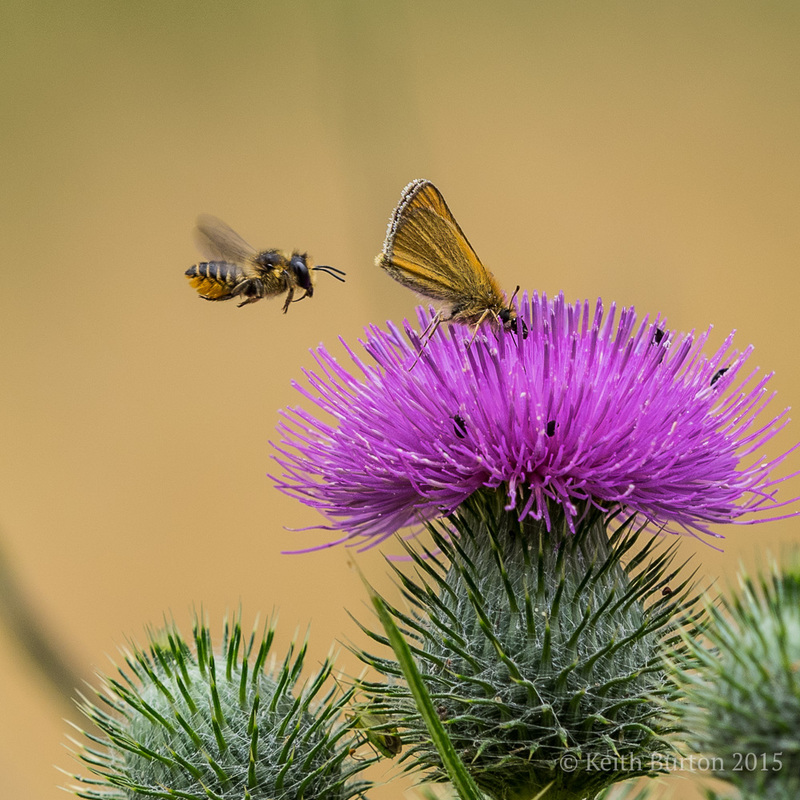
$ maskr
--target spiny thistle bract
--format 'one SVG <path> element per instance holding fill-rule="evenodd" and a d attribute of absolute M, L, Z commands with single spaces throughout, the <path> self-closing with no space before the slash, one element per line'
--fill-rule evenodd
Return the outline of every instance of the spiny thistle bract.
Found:
<path fill-rule="evenodd" d="M 340 692 L 332 680 L 330 659 L 296 691 L 306 653 L 306 641 L 297 649 L 294 642 L 279 667 L 268 668 L 275 628 L 269 625 L 259 642 L 254 634 L 244 638 L 238 618 L 232 625 L 225 623 L 221 652 L 215 655 L 208 626 L 196 619 L 193 634 L 193 649 L 182 637 L 174 624 L 157 633 L 150 632 L 147 649 L 134 648 L 125 657 L 127 669 L 119 667 L 119 678 L 105 677 L 95 702 L 84 700 L 80 709 L 103 733 L 99 736 L 84 731 L 87 742 L 80 742 L 78 753 L 95 777 L 73 776 L 83 785 L 72 788 L 78 796 L 95 800 L 128 800 L 139 797 L 203 800 L 347 800 L 368 788 L 368 783 L 355 777 L 371 760 L 355 761 L 349 757 L 356 742 L 341 714 L 353 692 Z"/>
<path fill-rule="evenodd" d="M 411 611 L 390 610 L 410 644 L 436 711 L 467 770 L 480 788 L 496 800 L 526 800 L 550 784 L 547 800 L 589 798 L 616 781 L 661 771 L 661 760 L 672 750 L 663 737 L 670 731 L 657 698 L 670 691 L 662 659 L 665 646 L 683 650 L 679 632 L 693 629 L 691 587 L 672 564 L 673 550 L 661 550 L 656 537 L 639 538 L 629 519 L 609 537 L 606 516 L 592 511 L 573 532 L 554 504 L 550 531 L 542 521 L 522 520 L 504 508 L 500 493 L 479 492 L 449 518 L 449 527 L 430 524 L 435 551 L 408 548 L 418 579 L 395 570 Z M 362 651 L 358 655 L 390 680 L 361 685 L 399 729 L 408 748 L 403 758 L 409 770 L 423 769 L 430 780 L 446 780 L 440 759 L 401 679 L 399 664 L 392 659 Z M 386 645 L 384 635 L 364 628 L 374 640 Z"/>
<path fill-rule="evenodd" d="M 734 783 L 745 800 L 797 800 L 800 796 L 800 561 L 796 560 L 783 574 L 774 567 L 770 575 L 742 576 L 739 591 L 710 608 L 702 639 L 686 639 L 686 651 L 676 659 L 675 680 L 685 695 L 681 701 L 670 704 L 690 746 L 703 755 L 716 776 Z"/>

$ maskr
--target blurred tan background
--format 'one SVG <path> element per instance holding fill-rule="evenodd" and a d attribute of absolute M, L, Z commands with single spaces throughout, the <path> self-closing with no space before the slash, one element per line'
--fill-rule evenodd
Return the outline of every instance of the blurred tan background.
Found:
<path fill-rule="evenodd" d="M 795 2 L 552 3 L 210 2 L 12 2 L 5 4 L 0 34 L 3 98 L 0 237 L 3 247 L 0 354 L 3 376 L 0 541 L 34 610 L 45 619 L 65 657 L 89 681 L 121 644 L 170 612 L 185 628 L 193 605 L 204 605 L 214 624 L 241 603 L 246 624 L 279 606 L 281 644 L 311 621 L 313 662 L 337 639 L 362 641 L 346 610 L 367 619 L 362 590 L 344 549 L 292 557 L 280 551 L 324 541 L 324 534 L 286 531 L 319 522 L 317 514 L 277 493 L 267 476 L 278 408 L 299 401 L 290 384 L 310 362 L 309 347 L 357 338 L 366 324 L 411 315 L 416 299 L 373 266 L 390 213 L 407 181 L 425 176 L 438 184 L 479 254 L 505 285 L 634 305 L 642 314 L 662 312 L 677 330 L 715 326 L 715 345 L 735 327 L 739 346 L 756 345 L 753 363 L 776 373 L 774 411 L 800 402 L 800 377 L 796 372 L 800 181 L 800 8 Z M 198 212 L 220 215 L 257 247 L 298 247 L 349 273 L 346 285 L 321 274 L 315 297 L 280 314 L 280 300 L 245 307 L 201 302 L 182 274 L 198 257 L 189 234 Z M 51 800 L 64 780 L 51 765 L 71 769 L 62 717 L 77 718 L 18 654 L 19 645 L 4 629 L 0 635 L 0 797 Z M 800 522 L 726 528 L 722 552 L 685 540 L 682 553 L 698 552 L 701 578 L 724 585 L 741 561 L 749 565 L 798 537 Z M 381 555 L 374 551 L 357 558 L 376 585 L 388 587 Z M 798 423 L 769 450 L 774 455 L 800 437 Z M 685 798 L 690 775 L 671 779 Z M 396 784 L 374 796 L 400 797 Z"/>

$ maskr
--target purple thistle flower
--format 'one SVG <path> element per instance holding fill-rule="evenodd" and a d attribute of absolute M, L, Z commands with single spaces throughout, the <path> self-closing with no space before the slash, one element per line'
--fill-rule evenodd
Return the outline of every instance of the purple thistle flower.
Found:
<path fill-rule="evenodd" d="M 787 409 L 771 419 L 762 412 L 773 395 L 765 387 L 771 375 L 738 377 L 753 348 L 732 350 L 732 333 L 711 358 L 701 353 L 710 331 L 700 335 L 668 333 L 661 320 L 637 322 L 633 308 L 622 309 L 615 325 L 616 305 L 606 317 L 599 299 L 592 315 L 588 301 L 574 304 L 536 294 L 522 299 L 519 312 L 529 335 L 511 335 L 484 324 L 473 341 L 473 330 L 460 325 L 436 332 L 419 355 L 420 338 L 407 324 L 406 337 L 390 322 L 386 331 L 371 326 L 363 346 L 376 364 L 368 365 L 347 347 L 361 377 L 346 372 L 322 346 L 314 353 L 320 372 L 306 371 L 310 389 L 294 386 L 337 422 L 333 425 L 298 408 L 283 410 L 277 460 L 285 473 L 274 481 L 281 490 L 320 510 L 331 523 L 325 528 L 345 533 L 335 543 L 356 538 L 369 548 L 404 527 L 451 512 L 479 489 L 500 489 L 517 515 L 551 522 L 551 503 L 560 505 L 571 529 L 589 507 L 636 512 L 674 532 L 715 534 L 709 526 L 716 523 L 765 521 L 762 515 L 796 500 L 776 501 L 777 486 L 791 476 L 773 478 L 773 471 L 793 449 L 771 460 L 756 452 L 788 423 Z M 418 310 L 421 326 L 430 322 L 430 312 Z M 739 519 L 758 511 L 757 518 Z"/>

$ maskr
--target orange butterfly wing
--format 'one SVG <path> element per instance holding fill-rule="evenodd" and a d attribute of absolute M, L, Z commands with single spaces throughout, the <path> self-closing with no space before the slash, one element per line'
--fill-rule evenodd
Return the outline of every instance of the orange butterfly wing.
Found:
<path fill-rule="evenodd" d="M 504 304 L 502 293 L 494 277 L 483 265 L 450 211 L 442 195 L 433 184 L 425 180 L 415 180 L 407 186 L 391 219 L 383 249 L 377 260 L 378 265 L 387 271 L 391 277 L 419 294 L 434 300 L 449 303 L 451 319 L 468 323 L 477 321 L 487 309 L 498 314 Z"/>

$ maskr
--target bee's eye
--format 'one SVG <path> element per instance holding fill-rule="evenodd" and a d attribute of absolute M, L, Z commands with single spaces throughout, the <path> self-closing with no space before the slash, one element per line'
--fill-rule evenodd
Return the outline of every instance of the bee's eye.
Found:
<path fill-rule="evenodd" d="M 297 283 L 303 289 L 310 293 L 311 289 L 311 277 L 306 262 L 306 256 L 294 255 L 290 260 L 289 265 L 295 275 Z"/>

